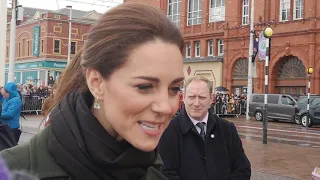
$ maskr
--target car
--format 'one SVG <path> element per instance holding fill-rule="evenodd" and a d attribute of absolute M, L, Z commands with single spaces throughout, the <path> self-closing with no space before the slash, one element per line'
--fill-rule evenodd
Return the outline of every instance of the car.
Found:
<path fill-rule="evenodd" d="M 320 95 L 310 95 L 309 104 L 309 112 L 310 120 L 308 124 L 308 127 L 310 127 L 313 125 L 320 124 Z M 296 115 L 297 115 L 300 121 L 299 120 L 298 124 L 302 124 L 302 126 L 306 127 L 307 125 L 306 121 L 307 119 L 307 106 L 308 96 L 301 96 L 297 103 L 298 103 L 298 107 L 299 111 Z"/>
<path fill-rule="evenodd" d="M 272 119 L 275 121 L 287 121 L 294 122 L 299 121 L 301 120 L 297 119 L 296 114 L 298 111 L 297 103 L 295 99 L 290 95 L 286 94 L 269 94 L 267 95 L 268 99 L 268 105 L 267 109 L 268 119 Z M 264 94 L 252 94 L 249 104 L 249 115 L 250 117 L 254 117 L 257 121 L 261 121 L 263 120 L 264 98 Z"/>

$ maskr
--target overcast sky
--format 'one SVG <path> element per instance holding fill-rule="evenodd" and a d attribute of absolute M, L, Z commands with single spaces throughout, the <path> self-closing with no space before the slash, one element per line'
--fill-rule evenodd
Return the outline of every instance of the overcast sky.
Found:
<path fill-rule="evenodd" d="M 108 7 L 113 7 L 123 2 L 123 0 L 18 0 L 19 4 L 26 7 L 31 7 L 44 9 L 55 10 L 66 7 L 67 5 L 71 5 L 74 9 L 89 11 L 91 10 L 95 10 L 100 13 L 103 13 L 108 10 Z M 7 0 L 8 2 L 8 7 L 12 7 L 9 3 L 12 0 Z"/>

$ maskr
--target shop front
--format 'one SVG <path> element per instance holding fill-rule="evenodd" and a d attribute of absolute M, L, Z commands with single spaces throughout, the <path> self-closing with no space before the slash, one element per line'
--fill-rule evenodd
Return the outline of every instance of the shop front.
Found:
<path fill-rule="evenodd" d="M 24 84 L 43 85 L 47 85 L 48 80 L 49 76 L 53 76 L 55 80 L 61 73 L 66 66 L 67 62 L 52 61 L 48 60 L 44 60 L 44 61 L 31 62 L 23 63 L 15 63 L 14 81 L 19 84 Z M 6 83 L 8 80 L 8 73 L 9 67 L 7 63 L 6 67 L 5 80 Z"/>

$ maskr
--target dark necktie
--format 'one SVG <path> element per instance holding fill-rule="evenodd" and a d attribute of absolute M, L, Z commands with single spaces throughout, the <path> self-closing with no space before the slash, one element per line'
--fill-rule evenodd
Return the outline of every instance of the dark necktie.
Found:
<path fill-rule="evenodd" d="M 200 129 L 200 136 L 201 136 L 204 141 L 205 139 L 205 131 L 204 127 L 205 129 L 205 124 L 207 123 L 204 122 L 199 122 L 196 124 Z"/>

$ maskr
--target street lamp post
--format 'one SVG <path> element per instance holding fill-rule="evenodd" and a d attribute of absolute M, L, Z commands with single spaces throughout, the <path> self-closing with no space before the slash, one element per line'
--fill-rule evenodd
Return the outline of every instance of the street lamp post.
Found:
<path fill-rule="evenodd" d="M 246 120 L 250 120 L 249 111 L 249 104 L 252 97 L 253 85 L 253 75 L 252 77 L 253 71 L 253 60 L 254 62 L 253 56 L 254 58 L 253 52 L 254 46 L 253 42 L 255 34 L 254 23 L 254 0 L 251 0 L 251 6 L 250 15 L 251 13 L 250 22 L 250 39 L 249 50 L 248 67 L 248 79 L 247 94 L 246 111 Z"/>
<path fill-rule="evenodd" d="M 307 70 L 308 76 L 308 94 L 307 105 L 307 109 L 306 124 L 306 128 L 308 128 L 309 124 L 310 113 L 309 110 L 309 106 L 310 100 L 309 102 L 310 98 L 310 86 L 311 84 L 310 77 L 313 72 L 313 68 L 311 67 L 310 66 Z"/>
<path fill-rule="evenodd" d="M 6 39 L 7 21 L 7 0 L 1 0 L 0 3 L 0 38 L 2 41 L 2 43 L 0 43 L 0 81 L 0 86 L 4 85 L 5 83 L 5 67 L 6 49 Z"/>
<path fill-rule="evenodd" d="M 14 82 L 14 69 L 15 63 L 16 45 L 16 12 L 17 0 L 12 0 L 11 20 L 10 29 L 10 44 L 9 61 L 9 67 L 8 78 L 8 82 Z"/>
<path fill-rule="evenodd" d="M 265 87 L 264 102 L 264 106 L 263 125 L 263 144 L 267 144 L 267 127 L 268 117 L 267 113 L 268 103 L 268 87 L 269 69 L 270 54 L 271 48 L 271 36 L 273 35 L 273 31 L 270 27 L 266 27 L 263 32 L 264 37 L 266 37 L 266 49 L 265 68 Z"/>
<path fill-rule="evenodd" d="M 69 17 L 69 30 L 68 45 L 68 55 L 67 64 L 71 63 L 70 62 L 71 56 L 71 40 L 72 24 L 72 6 L 67 6 L 65 7 L 69 8 L 70 12 Z"/>

